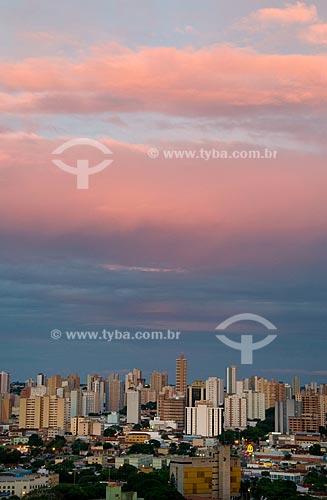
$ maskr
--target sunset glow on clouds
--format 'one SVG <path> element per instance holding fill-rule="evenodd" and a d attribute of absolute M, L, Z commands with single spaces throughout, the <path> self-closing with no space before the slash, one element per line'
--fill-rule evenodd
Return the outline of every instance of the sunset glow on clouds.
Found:
<path fill-rule="evenodd" d="M 318 15 L 316 6 L 307 4 L 299 1 L 292 3 L 288 3 L 282 8 L 266 8 L 260 9 L 255 12 L 251 13 L 247 20 L 258 23 L 258 28 L 261 28 L 270 23 L 277 23 L 289 25 L 292 24 L 306 24 L 318 21 Z"/>
<path fill-rule="evenodd" d="M 266 106 L 282 106 L 286 104 L 302 104 L 306 106 L 319 106 L 327 101 L 326 86 L 327 55 L 273 55 L 261 54 L 249 49 L 243 49 L 225 46 L 205 48 L 200 50 L 167 48 L 141 48 L 136 51 L 120 46 L 109 46 L 103 50 L 94 50 L 93 56 L 89 54 L 77 61 L 58 59 L 31 58 L 14 64 L 0 63 L 0 108 L 3 113 L 78 113 L 83 114 L 113 112 L 158 112 L 179 115 L 218 115 L 225 107 Z M 247 76 L 240 87 L 240 82 L 245 72 Z"/>
<path fill-rule="evenodd" d="M 164 8 L 153 2 L 157 15 L 153 29 L 143 21 L 148 6 L 141 0 L 137 6 L 97 0 L 89 26 L 82 9 L 54 19 L 52 3 L 22 2 L 27 18 L 23 26 L 17 1 L 4 3 L 4 34 L 11 43 L 3 44 L 0 60 L 0 225 L 3 278 L 0 282 L 4 328 L 22 335 L 25 325 L 37 336 L 54 323 L 58 311 L 64 324 L 107 322 L 129 325 L 157 325 L 195 330 L 214 328 L 223 316 L 248 310 L 285 322 L 287 332 L 305 334 L 304 310 L 314 321 L 315 333 L 324 319 L 327 187 L 326 155 L 327 103 L 327 7 L 325 2 L 273 1 L 262 9 L 262 2 L 234 2 L 209 2 L 206 10 L 195 2 L 181 2 L 184 7 L 169 4 Z M 66 140 L 89 136 L 106 145 L 113 153 L 113 163 L 101 173 L 90 177 L 90 190 L 76 190 L 76 178 L 54 166 L 52 152 Z M 279 152 L 276 160 L 197 159 L 165 160 L 163 150 L 196 150 L 200 148 L 232 151 L 269 148 Z M 70 166 L 86 156 L 92 166 L 103 160 L 101 152 L 79 146 L 62 155 Z M 159 148 L 159 159 L 148 158 L 148 148 Z M 208 28 L 215 14 L 218 32 Z M 176 19 L 168 15 L 169 8 L 176 9 Z M 116 24 L 122 33 L 113 32 Z M 45 323 L 35 320 L 38 314 Z"/>

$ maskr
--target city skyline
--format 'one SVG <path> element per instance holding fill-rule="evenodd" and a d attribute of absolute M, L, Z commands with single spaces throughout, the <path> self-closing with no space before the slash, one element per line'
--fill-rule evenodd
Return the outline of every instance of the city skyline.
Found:
<path fill-rule="evenodd" d="M 277 340 L 254 354 L 254 366 L 240 367 L 240 373 L 275 374 L 278 379 L 302 373 L 309 378 L 326 376 L 325 356 L 327 315 L 326 215 L 326 38 L 327 8 L 325 0 L 290 1 L 284 0 L 227 2 L 183 0 L 177 4 L 174 0 L 132 3 L 97 0 L 81 9 L 79 0 L 72 0 L 60 13 L 52 1 L 6 0 L 1 2 L 0 65 L 0 266 L 0 365 L 24 379 L 35 366 L 52 374 L 71 365 L 74 371 L 89 365 L 101 372 L 123 370 L 137 361 L 148 374 L 155 358 L 159 369 L 173 371 L 175 357 L 185 351 L 195 378 L 223 374 L 219 367 L 240 363 L 239 353 L 216 340 L 216 326 L 230 317 L 244 313 L 259 315 L 276 326 Z M 105 330 L 172 330 L 181 334 L 175 341 L 72 341 L 51 337 L 52 332 Z M 88 180 L 89 189 L 78 189 L 77 176 L 60 169 L 53 161 L 57 150 L 75 140 L 75 148 L 61 153 L 61 161 L 72 166 L 89 162 L 91 168 L 103 161 L 104 152 L 93 148 L 96 140 L 113 162 Z M 242 323 L 227 330 L 231 340 L 244 332 L 262 339 L 266 329 Z M 91 141 L 83 147 L 81 139 Z"/>
<path fill-rule="evenodd" d="M 327 376 L 326 353 L 327 313 L 327 140 L 327 0 L 105 0 L 57 2 L 50 0 L 1 0 L 0 9 L 0 498 L 56 500 L 277 500 L 327 498 Z"/>
<path fill-rule="evenodd" d="M 187 366 L 186 387 L 190 387 L 193 382 L 210 380 L 212 378 L 224 381 L 223 387 L 228 395 L 228 386 L 226 370 L 236 369 L 235 380 L 231 394 L 236 391 L 236 382 L 251 378 L 256 376 L 263 379 L 269 380 L 273 380 L 287 384 L 291 387 L 302 388 L 313 383 L 322 384 L 327 383 L 326 376 L 313 373 L 312 371 L 310 376 L 305 370 L 299 373 L 289 373 L 288 376 L 276 377 L 276 373 L 271 373 L 253 369 L 250 373 L 246 373 L 247 369 L 239 365 L 226 366 L 219 371 L 208 371 L 208 374 L 200 377 L 192 366 L 190 358 L 185 356 Z M 34 379 L 38 385 L 38 377 L 46 377 L 47 381 L 50 379 L 55 379 L 57 375 L 63 378 L 71 377 L 73 373 L 79 377 L 81 385 L 88 386 L 88 377 L 93 376 L 98 376 L 104 379 L 108 379 L 108 382 L 115 381 L 116 378 L 127 387 L 126 380 L 127 375 L 132 373 L 135 368 L 130 367 L 120 370 L 107 370 L 103 372 L 86 368 L 85 371 L 67 369 L 63 371 L 58 370 L 54 373 L 50 372 L 30 372 L 27 377 L 15 377 L 15 373 L 8 370 L 3 370 L 0 374 L 0 382 L 2 373 L 10 376 L 10 383 L 20 382 L 21 383 Z M 163 370 L 154 365 L 151 370 L 147 371 L 142 369 L 141 372 L 147 384 L 151 385 L 151 379 L 156 385 L 156 375 L 167 376 L 168 386 L 173 386 L 177 387 L 176 380 L 177 373 L 176 366 L 176 360 L 173 360 L 172 365 L 174 367 L 170 372 Z"/>

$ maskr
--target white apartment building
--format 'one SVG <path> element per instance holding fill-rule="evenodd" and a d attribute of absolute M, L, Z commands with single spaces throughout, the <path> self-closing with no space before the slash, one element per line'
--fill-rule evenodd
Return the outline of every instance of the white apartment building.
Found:
<path fill-rule="evenodd" d="M 247 425 L 247 399 L 235 394 L 229 396 L 225 398 L 224 424 L 224 430 L 233 429 L 246 429 Z"/>
<path fill-rule="evenodd" d="M 206 400 L 208 400 L 212 402 L 213 407 L 223 406 L 224 402 L 224 380 L 220 378 L 214 377 L 209 377 L 206 381 Z"/>
<path fill-rule="evenodd" d="M 186 434 L 191 435 L 199 435 L 205 437 L 214 437 L 220 435 L 223 430 L 223 408 L 213 407 L 211 403 L 207 401 L 197 402 L 195 407 L 186 407 Z"/>
<path fill-rule="evenodd" d="M 129 389 L 127 393 L 127 423 L 133 423 L 135 424 L 140 423 L 141 419 L 141 400 L 140 391 L 138 390 Z"/>
<path fill-rule="evenodd" d="M 257 419 L 261 420 L 265 420 L 265 395 L 266 394 L 254 391 L 251 390 L 244 392 L 243 396 L 247 401 L 247 420 L 253 420 Z"/>
<path fill-rule="evenodd" d="M 33 474 L 22 477 L 10 476 L 0 476 L 0 493 L 10 492 L 11 497 L 15 495 L 21 498 L 31 492 L 39 489 L 49 487 L 49 476 Z"/>

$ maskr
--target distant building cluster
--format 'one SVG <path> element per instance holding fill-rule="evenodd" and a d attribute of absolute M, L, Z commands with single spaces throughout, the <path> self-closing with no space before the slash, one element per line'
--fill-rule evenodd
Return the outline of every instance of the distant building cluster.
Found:
<path fill-rule="evenodd" d="M 169 385 L 167 372 L 152 371 L 148 385 L 140 369 L 132 369 L 122 381 L 117 373 L 111 373 L 107 378 L 97 375 L 88 375 L 86 384 L 81 384 L 80 377 L 76 374 L 65 377 L 58 375 L 48 377 L 40 372 L 35 380 L 30 379 L 25 382 L 20 394 L 15 391 L 10 391 L 10 375 L 4 371 L 0 372 L 0 423 L 4 424 L 10 422 L 14 418 L 18 419 L 20 429 L 47 429 L 60 432 L 70 432 L 74 435 L 99 435 L 103 432 L 104 424 L 93 419 L 107 413 L 109 419 L 115 419 L 119 411 L 126 407 L 126 424 L 140 424 L 142 419 L 141 406 L 150 403 L 156 403 L 158 422 L 170 422 L 173 427 L 190 435 L 213 437 L 220 435 L 225 430 L 243 430 L 254 422 L 265 420 L 265 413 L 268 408 L 275 408 L 275 431 L 284 434 L 300 432 L 318 432 L 319 428 L 326 425 L 327 403 L 327 388 L 325 384 L 319 386 L 314 382 L 301 388 L 299 379 L 295 377 L 292 385 L 255 376 L 241 380 L 237 380 L 237 366 L 231 366 L 226 369 L 226 380 L 213 376 L 204 381 L 197 380 L 188 385 L 188 370 L 186 357 L 182 354 L 176 361 L 176 384 Z"/>
<path fill-rule="evenodd" d="M 88 375 L 84 384 L 77 373 L 64 377 L 58 374 L 48 377 L 42 373 L 22 383 L 11 383 L 9 373 L 0 371 L 0 427 L 2 443 L 25 453 L 29 446 L 29 438 L 35 434 L 48 442 L 61 436 L 65 438 L 69 450 L 76 440 L 87 444 L 88 452 L 83 459 L 88 466 L 114 467 L 118 469 L 125 465 L 131 465 L 144 472 L 169 467 L 171 483 L 187 498 L 207 498 L 227 499 L 239 497 L 241 477 L 252 477 L 269 467 L 271 479 L 288 478 L 300 485 L 303 477 L 299 464 L 309 468 L 311 463 L 322 463 L 323 457 L 302 456 L 311 445 L 323 446 L 319 430 L 326 427 L 327 403 L 327 385 L 313 382 L 302 387 L 297 376 L 290 384 L 254 376 L 238 380 L 236 365 L 226 368 L 226 380 L 212 375 L 206 380 L 188 381 L 188 363 L 183 353 L 176 361 L 176 376 L 174 384 L 169 384 L 167 372 L 153 371 L 147 382 L 141 370 L 135 368 L 121 379 L 117 372 L 105 377 L 96 374 Z M 54 476 L 38 475 L 7 477 L 0 475 L 0 493 L 6 491 L 21 496 L 34 489 L 48 487 Z M 274 418 L 274 427 L 269 434 L 269 438 L 258 447 L 243 439 L 241 432 L 252 428 L 266 419 L 267 409 Z M 298 470 L 292 472 L 279 469 L 289 449 L 296 458 Z M 119 484 L 108 482 L 107 497 L 112 499 L 116 493 L 125 498 Z M 227 445 L 222 438 L 229 431 L 236 437 Z M 159 443 L 152 453 L 144 453 L 152 442 Z M 238 451 L 231 455 L 232 446 Z"/>

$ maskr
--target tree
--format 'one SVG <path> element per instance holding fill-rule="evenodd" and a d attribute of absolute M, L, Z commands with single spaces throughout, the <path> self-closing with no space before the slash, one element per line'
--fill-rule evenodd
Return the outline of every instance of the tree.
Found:
<path fill-rule="evenodd" d="M 104 430 L 104 437 L 114 437 L 122 432 L 123 428 L 117 425 L 113 425 Z"/>
<path fill-rule="evenodd" d="M 176 454 L 177 452 L 177 444 L 175 442 L 171 442 L 169 445 L 169 454 Z"/>
<path fill-rule="evenodd" d="M 79 455 L 80 451 L 87 451 L 89 448 L 89 444 L 85 442 L 80 439 L 76 439 L 72 446 L 72 450 L 73 454 L 78 455 Z"/>
<path fill-rule="evenodd" d="M 140 431 L 142 427 L 141 424 L 135 424 L 132 429 L 132 430 L 136 431 Z"/>
<path fill-rule="evenodd" d="M 10 465 L 8 464 L 17 465 L 20 461 L 22 456 L 20 452 L 17 450 L 10 451 L 5 448 L 0 449 L 0 463 L 2 463 L 5 465 Z"/>
<path fill-rule="evenodd" d="M 177 450 L 178 455 L 189 455 L 191 450 L 191 446 L 190 443 L 185 442 L 181 442 L 180 444 L 179 442 L 178 452 Z"/>
<path fill-rule="evenodd" d="M 113 427 L 108 427 L 110 428 L 105 429 L 104 433 L 104 437 L 115 437 L 117 432 Z"/>
<path fill-rule="evenodd" d="M 274 408 L 269 408 L 266 412 L 266 419 L 263 421 L 258 421 L 255 427 L 248 427 L 246 430 L 242 431 L 241 436 L 249 441 L 254 442 L 259 442 L 259 440 L 264 438 L 269 432 L 273 432 L 275 428 L 275 419 Z"/>
<path fill-rule="evenodd" d="M 236 433 L 232 430 L 226 430 L 219 436 L 219 440 L 221 443 L 222 444 L 234 444 L 236 437 Z"/>
<path fill-rule="evenodd" d="M 127 453 L 130 454 L 147 454 L 151 455 L 154 454 L 154 449 L 153 445 L 149 444 L 141 443 L 134 443 L 129 449 Z"/>
<path fill-rule="evenodd" d="M 263 499 L 270 500 L 298 500 L 297 492 L 297 488 L 295 483 L 291 481 L 286 481 L 282 480 L 272 481 L 268 478 L 264 477 L 252 486 L 251 490 L 252 496 L 254 500 L 259 500 Z"/>
<path fill-rule="evenodd" d="M 127 406 L 123 407 L 120 411 L 119 409 L 119 414 L 125 416 L 127 416 Z"/>
<path fill-rule="evenodd" d="M 159 449 L 161 447 L 161 443 L 158 440 L 154 439 L 150 439 L 149 442 L 150 445 L 154 447 L 152 448 Z"/>
<path fill-rule="evenodd" d="M 144 410 L 151 410 L 153 411 L 157 409 L 157 403 L 155 402 L 149 402 L 145 404 L 143 404 L 141 405 L 141 409 Z"/>
<path fill-rule="evenodd" d="M 67 459 L 58 464 L 54 465 L 48 466 L 49 470 L 59 474 L 60 482 L 63 483 L 70 483 L 74 481 L 74 478 L 72 473 L 75 469 L 75 465 L 73 461 Z"/>
<path fill-rule="evenodd" d="M 183 500 L 184 498 L 174 487 L 169 484 L 169 473 L 151 473 L 147 474 L 141 473 L 132 473 L 128 478 L 126 486 L 123 487 L 124 491 L 137 491 L 137 495 L 147 500 Z"/>
<path fill-rule="evenodd" d="M 59 436 L 57 435 L 54 439 L 47 444 L 46 449 L 49 451 L 61 451 L 62 449 L 66 444 L 66 440 L 63 436 Z"/>
<path fill-rule="evenodd" d="M 32 434 L 29 438 L 28 444 L 32 447 L 43 447 L 44 445 L 44 443 L 42 439 L 36 434 Z"/>
<path fill-rule="evenodd" d="M 80 487 L 75 485 L 65 484 L 59 484 L 52 489 L 53 492 L 61 494 L 61 498 L 64 500 L 88 500 L 89 497 L 88 497 L 86 492 Z M 60 498 L 59 495 L 58 498 Z"/>
<path fill-rule="evenodd" d="M 307 484 L 312 484 L 312 487 L 313 491 L 326 492 L 326 486 L 327 482 L 326 475 L 326 471 L 324 470 L 323 469 L 320 473 L 317 469 L 313 469 L 308 472 L 308 473 L 305 478 L 304 482 Z"/>
<path fill-rule="evenodd" d="M 320 456 L 324 455 L 323 454 L 321 450 L 321 446 L 319 444 L 315 444 L 311 446 L 310 445 L 309 451 L 310 455 Z"/>
<path fill-rule="evenodd" d="M 35 459 L 31 462 L 32 468 L 32 472 L 35 473 L 39 469 L 45 465 L 45 460 L 43 459 Z"/>

